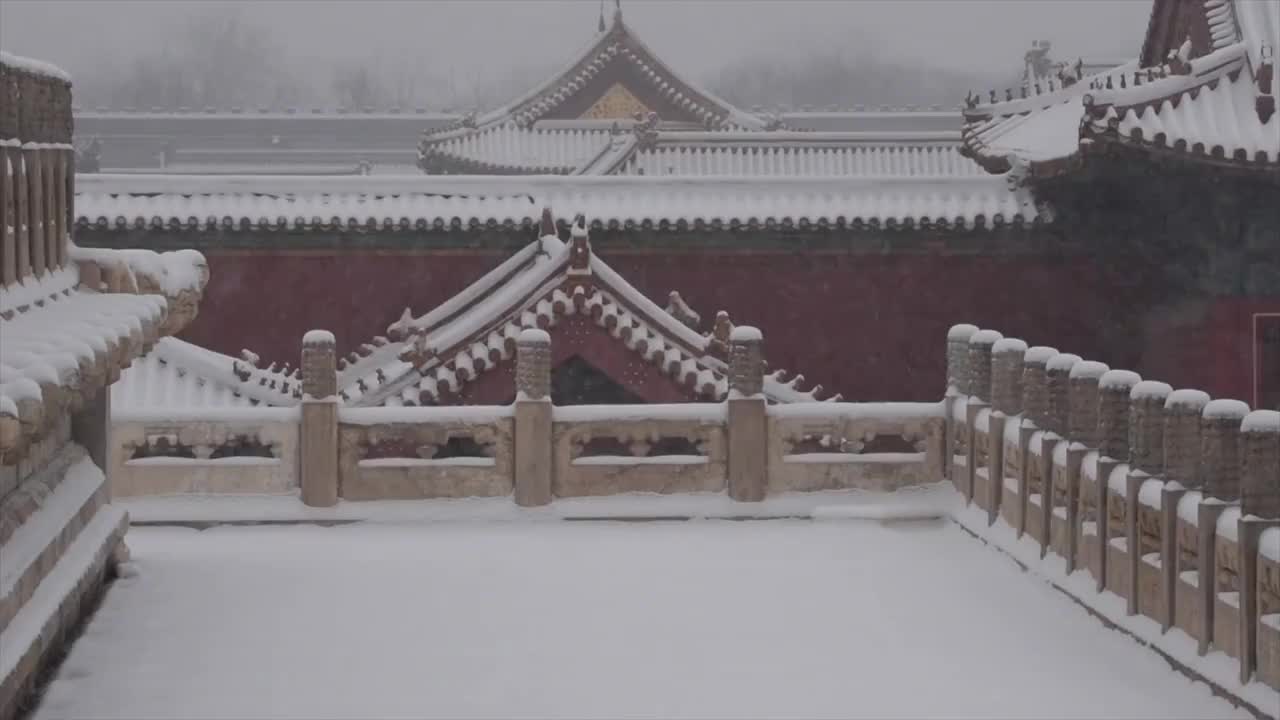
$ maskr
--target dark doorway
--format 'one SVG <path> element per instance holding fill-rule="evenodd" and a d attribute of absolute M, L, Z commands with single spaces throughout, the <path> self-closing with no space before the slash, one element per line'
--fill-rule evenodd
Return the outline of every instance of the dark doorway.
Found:
<path fill-rule="evenodd" d="M 644 400 L 577 355 L 571 357 L 553 369 L 551 377 L 551 391 L 553 402 L 557 405 L 614 404 L 642 404 Z"/>

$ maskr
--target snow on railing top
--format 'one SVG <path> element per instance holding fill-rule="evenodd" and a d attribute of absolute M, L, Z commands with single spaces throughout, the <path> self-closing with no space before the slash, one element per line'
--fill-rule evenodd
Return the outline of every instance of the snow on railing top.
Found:
<path fill-rule="evenodd" d="M 0 64 L 25 72 L 43 76 L 71 83 L 71 76 L 65 71 L 49 62 L 17 55 L 4 51 L 0 51 Z"/>
<path fill-rule="evenodd" d="M 1246 415 L 1241 424 L 1241 431 L 1246 432 L 1280 432 L 1280 411 L 1266 410 L 1255 410 Z"/>

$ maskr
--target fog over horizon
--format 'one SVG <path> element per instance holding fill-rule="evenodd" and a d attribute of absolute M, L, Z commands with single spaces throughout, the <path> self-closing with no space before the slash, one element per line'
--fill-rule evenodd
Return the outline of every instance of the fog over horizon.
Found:
<path fill-rule="evenodd" d="M 454 110 L 493 107 L 559 70 L 593 38 L 600 13 L 612 14 L 615 0 L 472 0 L 468 1 L 208 0 L 5 0 L 0 6 L 0 45 L 7 51 L 51 61 L 75 76 L 78 102 L 83 106 L 138 107 L 262 105 L 275 106 L 402 105 Z M 1124 59 L 1136 55 L 1150 10 L 1150 0 L 623 0 L 624 18 L 633 31 L 677 72 L 726 96 L 731 102 L 788 105 L 958 104 L 967 90 L 1006 85 L 1021 71 L 1022 57 L 1034 39 L 1051 41 L 1055 59 Z"/>

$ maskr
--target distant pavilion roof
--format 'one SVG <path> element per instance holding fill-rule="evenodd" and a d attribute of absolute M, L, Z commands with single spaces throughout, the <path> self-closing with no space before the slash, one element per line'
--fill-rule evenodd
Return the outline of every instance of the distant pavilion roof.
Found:
<path fill-rule="evenodd" d="M 1066 76 L 1030 97 L 999 99 L 993 91 L 987 103 L 972 97 L 964 114 L 963 151 L 991 172 L 1002 173 L 1019 164 L 1035 178 L 1063 174 L 1080 165 L 1086 156 L 1123 148 L 1159 158 L 1215 167 L 1280 181 L 1280 128 L 1275 99 L 1280 93 L 1280 76 L 1274 68 L 1274 54 L 1280 46 L 1280 3 L 1243 0 L 1156 0 L 1140 58 L 1094 75 Z"/>

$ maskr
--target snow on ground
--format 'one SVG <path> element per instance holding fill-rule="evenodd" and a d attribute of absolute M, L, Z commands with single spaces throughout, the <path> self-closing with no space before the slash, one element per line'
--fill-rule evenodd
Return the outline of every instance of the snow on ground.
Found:
<path fill-rule="evenodd" d="M 524 522 L 491 519 L 318 526 L 181 528 L 136 526 L 128 536 L 134 559 L 70 653 L 36 718 L 111 718 L 596 717 L 1245 717 L 1124 635 L 1106 629 L 1064 596 L 946 520 L 885 524 L 861 521 L 562 522 L 550 518 Z"/>

